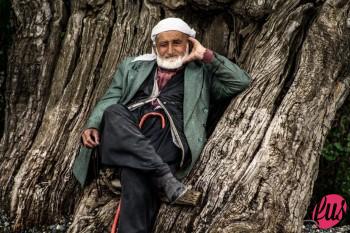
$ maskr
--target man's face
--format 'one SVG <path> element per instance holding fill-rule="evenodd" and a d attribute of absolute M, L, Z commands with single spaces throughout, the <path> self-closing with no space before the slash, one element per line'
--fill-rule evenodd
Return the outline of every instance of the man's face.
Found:
<path fill-rule="evenodd" d="M 167 31 L 161 33 L 157 35 L 156 40 L 155 50 L 157 55 L 157 64 L 163 68 L 170 69 L 174 69 L 178 68 L 182 66 L 182 61 L 185 55 L 188 55 L 188 36 L 182 32 L 176 31 Z"/>
<path fill-rule="evenodd" d="M 188 43 L 188 36 L 185 34 L 181 32 L 177 31 L 167 31 L 161 33 L 157 35 L 156 40 L 156 46 L 158 53 L 158 55 L 164 58 L 176 57 L 177 56 L 182 56 L 185 54 L 187 45 Z"/>

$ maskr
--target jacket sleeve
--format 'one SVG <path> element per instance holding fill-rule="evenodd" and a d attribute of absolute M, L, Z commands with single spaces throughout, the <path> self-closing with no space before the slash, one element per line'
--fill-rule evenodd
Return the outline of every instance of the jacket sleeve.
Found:
<path fill-rule="evenodd" d="M 94 128 L 99 129 L 103 114 L 106 108 L 118 102 L 122 95 L 123 87 L 124 75 L 126 75 L 126 68 L 128 63 L 128 59 L 125 59 L 119 66 L 119 67 L 113 77 L 111 85 L 109 87 L 105 93 L 102 97 L 98 102 L 92 112 L 84 128 L 84 129 L 89 128 Z"/>
<path fill-rule="evenodd" d="M 207 68 L 209 77 L 211 80 L 211 95 L 216 99 L 228 98 L 233 96 L 239 93 L 244 90 L 249 86 L 251 82 L 251 78 L 248 73 L 232 62 L 223 56 L 215 53 L 213 59 L 210 63 L 205 64 Z"/>

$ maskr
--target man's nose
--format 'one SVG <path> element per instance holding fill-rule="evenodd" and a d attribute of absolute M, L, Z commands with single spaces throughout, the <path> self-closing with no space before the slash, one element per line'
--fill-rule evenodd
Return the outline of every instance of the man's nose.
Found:
<path fill-rule="evenodd" d="M 172 56 L 173 54 L 173 46 L 170 42 L 168 46 L 168 52 L 167 50 L 168 54 L 168 55 Z"/>

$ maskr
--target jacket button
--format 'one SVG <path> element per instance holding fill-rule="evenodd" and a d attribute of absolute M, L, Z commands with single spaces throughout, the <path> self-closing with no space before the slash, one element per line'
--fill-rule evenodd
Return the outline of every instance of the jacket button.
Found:
<path fill-rule="evenodd" d="M 203 138 L 198 138 L 198 141 L 201 142 L 203 141 Z"/>
<path fill-rule="evenodd" d="M 208 108 L 203 108 L 203 112 L 206 113 L 208 113 Z"/>

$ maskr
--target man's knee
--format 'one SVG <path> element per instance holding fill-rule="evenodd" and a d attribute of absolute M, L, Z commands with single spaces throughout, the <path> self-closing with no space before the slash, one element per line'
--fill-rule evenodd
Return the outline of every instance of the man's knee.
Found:
<path fill-rule="evenodd" d="M 110 106 L 105 109 L 104 114 L 127 114 L 125 113 L 129 114 L 129 111 L 127 107 L 121 104 L 114 104 Z"/>
<path fill-rule="evenodd" d="M 103 114 L 103 120 L 106 121 L 112 120 L 113 121 L 118 119 L 122 119 L 131 120 L 134 122 L 138 121 L 137 120 L 129 110 L 127 107 L 121 104 L 114 104 L 106 108 Z"/>

